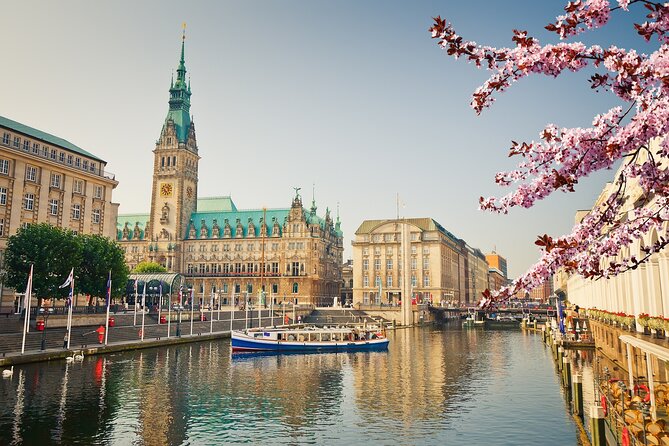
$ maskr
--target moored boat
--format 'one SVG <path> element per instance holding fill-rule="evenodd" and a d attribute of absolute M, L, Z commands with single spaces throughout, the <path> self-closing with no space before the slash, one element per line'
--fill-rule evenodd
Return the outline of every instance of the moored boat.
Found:
<path fill-rule="evenodd" d="M 286 328 L 262 330 L 232 331 L 231 336 L 232 352 L 313 352 L 354 351 L 373 351 L 384 350 L 388 348 L 389 341 L 382 332 L 368 329 L 361 329 L 348 327 L 340 328 L 323 328 L 302 327 L 298 328 Z"/>

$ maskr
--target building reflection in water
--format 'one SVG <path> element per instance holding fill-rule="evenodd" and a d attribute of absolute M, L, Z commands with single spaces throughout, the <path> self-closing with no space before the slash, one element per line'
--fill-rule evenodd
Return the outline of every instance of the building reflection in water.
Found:
<path fill-rule="evenodd" d="M 356 441 L 363 434 L 371 442 L 414 443 L 446 438 L 470 420 L 484 406 L 494 404 L 504 408 L 508 394 L 498 390 L 523 385 L 545 371 L 537 366 L 517 367 L 516 361 L 537 345 L 537 338 L 517 333 L 493 333 L 480 330 L 457 329 L 415 329 L 392 331 L 389 352 L 230 357 L 229 340 L 214 341 L 85 358 L 81 363 L 52 362 L 16 367 L 13 379 L 0 381 L 0 444 L 47 444 L 53 442 L 64 444 L 139 444 L 150 445 L 202 443 L 210 444 L 249 441 L 283 443 Z"/>

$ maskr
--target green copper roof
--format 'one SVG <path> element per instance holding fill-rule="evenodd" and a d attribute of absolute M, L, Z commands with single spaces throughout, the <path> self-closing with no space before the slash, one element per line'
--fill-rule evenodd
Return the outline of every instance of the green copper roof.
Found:
<path fill-rule="evenodd" d="M 123 234 L 123 230 L 126 224 L 130 233 L 128 239 L 132 241 L 134 228 L 137 225 L 140 230 L 140 240 L 145 240 L 145 231 L 149 221 L 150 215 L 148 214 L 125 214 L 123 215 L 118 215 L 117 220 L 117 240 L 122 240 Z"/>
<path fill-rule="evenodd" d="M 263 209 L 256 209 L 254 210 L 237 210 L 225 212 L 194 212 L 191 217 L 196 233 L 196 238 L 200 238 L 200 232 L 203 219 L 208 230 L 207 238 L 212 238 L 213 221 L 215 218 L 220 229 L 220 236 L 222 239 L 227 219 L 231 229 L 231 238 L 237 237 L 237 226 L 238 222 L 241 224 L 243 237 L 256 237 L 260 236 L 261 220 L 263 218 Z M 284 221 L 288 215 L 291 209 L 266 209 L 265 212 L 268 237 L 274 235 L 272 231 L 275 220 L 279 225 L 279 236 L 283 228 Z M 186 230 L 185 239 L 189 239 L 190 225 Z M 249 235 L 249 227 L 252 222 L 254 231 Z"/>
<path fill-rule="evenodd" d="M 236 212 L 237 209 L 230 196 L 222 196 L 220 197 L 214 197 L 198 198 L 197 203 L 197 208 L 198 212 Z"/>
<path fill-rule="evenodd" d="M 171 83 L 170 90 L 169 110 L 165 121 L 172 120 L 176 126 L 176 131 L 179 142 L 186 142 L 187 140 L 191 123 L 190 114 L 190 98 L 191 94 L 189 82 L 186 82 L 186 70 L 184 56 L 184 50 L 185 40 L 182 40 L 181 55 L 180 62 L 177 71 L 177 80 Z"/>
<path fill-rule="evenodd" d="M 55 145 L 98 161 L 106 165 L 106 162 L 83 149 L 73 144 L 66 140 L 28 126 L 9 119 L 4 117 L 0 116 L 0 126 L 8 128 L 15 131 L 50 144 Z"/>

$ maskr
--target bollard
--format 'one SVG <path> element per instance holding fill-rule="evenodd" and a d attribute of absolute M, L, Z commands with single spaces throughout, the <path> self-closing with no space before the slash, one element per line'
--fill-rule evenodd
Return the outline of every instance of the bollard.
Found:
<path fill-rule="evenodd" d="M 562 375 L 564 387 L 568 388 L 566 389 L 571 389 L 571 365 L 568 357 L 563 357 L 562 360 L 563 365 L 562 370 Z"/>
<path fill-rule="evenodd" d="M 592 446 L 606 446 L 605 421 L 605 417 L 604 412 L 602 407 L 598 405 L 590 407 L 590 418 L 591 428 Z"/>
<path fill-rule="evenodd" d="M 572 376 L 573 398 L 573 402 L 574 412 L 582 421 L 584 416 L 583 411 L 583 394 L 582 375 L 577 373 Z"/>
<path fill-rule="evenodd" d="M 556 362 L 557 360 L 559 370 L 562 371 L 563 367 L 563 362 L 561 358 L 563 357 L 563 352 L 564 350 L 562 346 L 561 346 L 557 348 Z"/>

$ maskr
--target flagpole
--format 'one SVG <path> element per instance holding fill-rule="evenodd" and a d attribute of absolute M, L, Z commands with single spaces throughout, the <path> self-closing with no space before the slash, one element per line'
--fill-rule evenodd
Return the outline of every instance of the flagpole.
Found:
<path fill-rule="evenodd" d="M 134 290 L 135 290 L 134 309 L 133 326 L 136 326 L 137 307 L 138 289 L 138 279 L 135 279 Z"/>
<path fill-rule="evenodd" d="M 230 297 L 230 305 L 231 309 L 230 320 L 230 330 L 232 334 L 233 326 L 234 314 L 235 310 L 234 303 L 234 294 L 231 288 Z"/>
<path fill-rule="evenodd" d="M 213 307 L 214 297 L 214 292 L 212 288 L 212 290 L 210 302 L 210 333 L 213 333 L 213 317 L 214 311 Z"/>
<path fill-rule="evenodd" d="M 21 354 L 23 354 L 25 350 L 25 345 L 26 335 L 28 331 L 29 325 L 29 319 L 30 305 L 32 286 L 33 264 L 31 264 L 29 276 L 25 294 L 24 299 L 24 311 L 25 309 L 24 324 L 22 343 Z"/>
<path fill-rule="evenodd" d="M 158 323 L 160 324 L 161 311 L 162 303 L 162 279 L 159 284 L 159 296 L 158 315 Z"/>
<path fill-rule="evenodd" d="M 190 295 L 191 311 L 190 332 L 191 337 L 193 333 L 193 329 L 194 309 L 194 300 L 195 290 L 194 292 L 195 287 L 195 283 L 193 283 L 193 288 L 192 286 Z"/>
<path fill-rule="evenodd" d="M 172 307 L 171 301 L 172 285 L 170 281 L 169 289 L 169 293 L 168 312 L 168 316 L 167 329 L 168 327 L 167 334 L 167 335 L 168 340 L 170 336 L 171 318 L 171 305 Z"/>
<path fill-rule="evenodd" d="M 109 344 L 108 343 L 109 321 L 110 306 L 111 298 L 111 269 L 109 272 L 109 276 L 107 286 L 107 294 L 106 299 L 107 297 L 106 314 L 105 337 L 105 345 Z M 68 342 L 68 346 L 69 348 L 69 344 Z"/>
<path fill-rule="evenodd" d="M 146 283 L 145 281 L 143 290 L 142 307 L 142 320 L 141 337 L 141 341 L 145 340 L 144 339 L 144 333 L 145 313 L 146 313 L 145 308 L 146 288 Z"/>
<path fill-rule="evenodd" d="M 67 324 L 68 339 L 67 340 L 67 349 L 71 348 L 70 347 L 71 339 L 72 315 L 73 311 L 74 289 L 74 283 L 73 268 L 71 271 L 72 276 L 70 294 L 68 313 Z"/>

